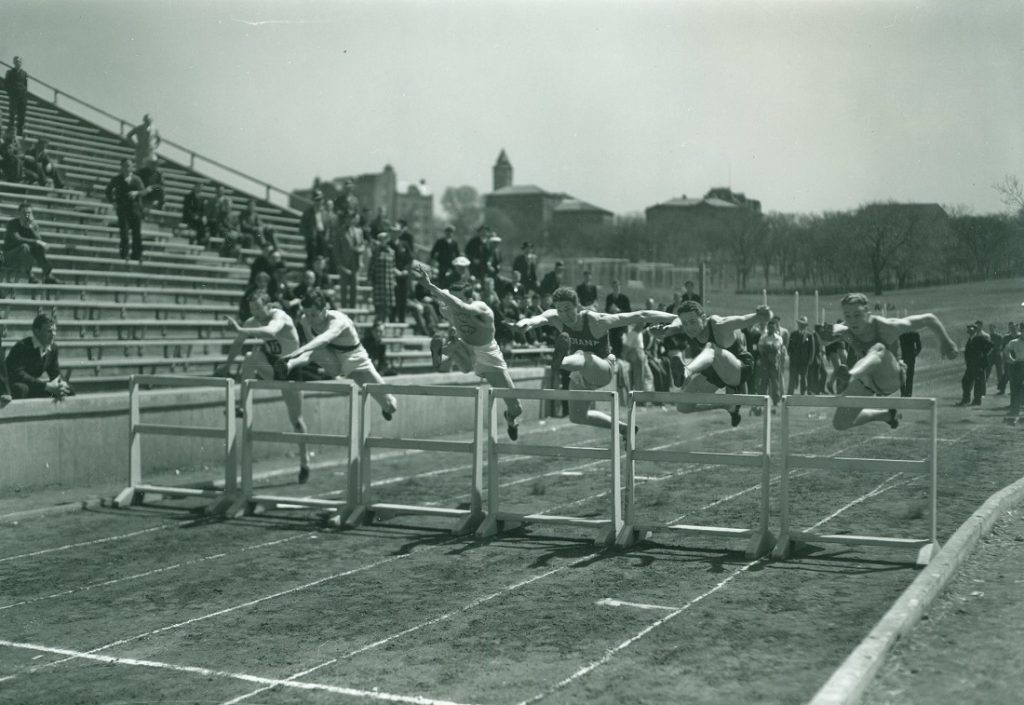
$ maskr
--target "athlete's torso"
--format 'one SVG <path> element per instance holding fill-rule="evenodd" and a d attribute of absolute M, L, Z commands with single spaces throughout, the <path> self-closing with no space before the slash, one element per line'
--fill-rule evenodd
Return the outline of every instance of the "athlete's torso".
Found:
<path fill-rule="evenodd" d="M 589 352 L 599 357 L 606 358 L 610 353 L 610 347 L 609 336 L 607 332 L 600 336 L 596 336 L 591 330 L 592 318 L 589 310 L 582 310 L 580 314 L 581 330 L 574 330 L 562 322 L 563 331 L 568 334 L 571 344 L 570 350 L 577 351 Z"/>
<path fill-rule="evenodd" d="M 335 320 L 341 320 L 342 330 L 338 336 L 324 346 L 325 349 L 341 353 L 348 353 L 360 346 L 360 341 L 354 323 L 342 312 L 328 309 L 327 314 L 328 321 Z M 302 317 L 302 324 L 310 340 L 326 331 L 328 326 L 319 327 L 314 325 L 308 318 Z"/>

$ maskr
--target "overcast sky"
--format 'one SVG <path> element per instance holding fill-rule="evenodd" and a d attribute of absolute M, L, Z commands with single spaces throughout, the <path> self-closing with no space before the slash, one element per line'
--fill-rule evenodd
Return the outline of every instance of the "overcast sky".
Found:
<path fill-rule="evenodd" d="M 148 111 L 164 136 L 286 189 L 307 187 L 313 179 L 377 171 L 390 162 L 402 180 L 427 182 L 439 196 L 446 186 L 467 184 L 489 192 L 492 164 L 503 147 L 515 166 L 515 182 L 568 193 L 621 214 L 682 195 L 701 196 L 711 186 L 728 185 L 762 201 L 765 211 L 810 212 L 852 208 L 872 200 L 935 202 L 987 212 L 1003 210 L 992 185 L 1008 174 L 1024 174 L 1024 1 L 884 0 L 706 0 L 416 1 L 373 0 L 369 2 L 136 0 L 5 0 L 0 21 L 0 58 L 22 55 L 28 73 L 134 122 Z"/>

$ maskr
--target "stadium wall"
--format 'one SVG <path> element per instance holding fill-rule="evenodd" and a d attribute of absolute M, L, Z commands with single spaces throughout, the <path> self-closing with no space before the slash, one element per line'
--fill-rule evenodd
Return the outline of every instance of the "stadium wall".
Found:
<path fill-rule="evenodd" d="M 18 400 L 0 411 L 0 494 L 48 487 L 85 488 L 128 479 L 128 395 L 127 391 L 70 398 L 60 406 L 47 399 Z M 384 422 L 375 403 L 370 401 L 373 433 L 394 437 L 429 438 L 471 429 L 472 409 L 471 399 L 399 396 L 399 411 L 391 423 Z M 144 392 L 141 401 L 142 421 L 148 423 L 224 428 L 224 401 L 218 390 L 164 389 Z M 147 435 L 142 440 L 144 473 L 223 465 L 223 444 L 208 438 L 193 439 Z M 310 397 L 304 402 L 304 417 L 311 433 L 343 432 L 346 419 L 342 398 Z M 287 414 L 278 393 L 258 394 L 256 420 L 258 429 L 290 431 Z M 466 373 L 386 377 L 388 384 L 449 385 L 475 385 L 479 379 Z M 255 448 L 255 459 L 294 457 L 296 450 L 293 445 L 258 443 Z M 540 388 L 543 372 L 540 368 L 514 368 L 510 371 L 518 387 Z M 524 422 L 538 419 L 540 402 L 524 404 Z M 310 446 L 321 456 L 339 451 L 335 448 Z"/>

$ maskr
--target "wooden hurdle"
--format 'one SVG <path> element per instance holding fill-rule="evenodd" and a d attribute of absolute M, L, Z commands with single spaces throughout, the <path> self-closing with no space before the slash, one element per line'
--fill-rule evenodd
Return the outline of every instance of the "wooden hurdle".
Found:
<path fill-rule="evenodd" d="M 617 546 L 627 547 L 654 531 L 670 531 L 717 536 L 734 539 L 748 539 L 746 553 L 748 558 L 758 558 L 771 552 L 774 545 L 774 537 L 769 528 L 769 496 L 771 461 L 771 419 L 772 403 L 769 396 L 706 393 L 694 394 L 675 392 L 632 392 L 628 415 L 627 461 L 624 484 L 625 524 L 616 541 Z M 685 463 L 710 463 L 733 466 L 760 468 L 760 506 L 758 522 L 756 528 L 740 528 L 700 525 L 639 523 L 636 517 L 635 498 L 636 462 L 645 461 L 669 461 Z M 738 405 L 763 409 L 760 452 L 724 453 L 697 451 L 637 450 L 635 433 L 638 403 L 642 402 L 728 406 Z"/>
<path fill-rule="evenodd" d="M 275 381 L 247 380 L 242 384 L 243 431 L 241 435 L 241 495 L 231 511 L 233 515 L 248 514 L 275 509 L 303 507 L 339 512 L 334 520 L 338 522 L 344 521 L 358 503 L 359 491 L 359 391 L 354 384 L 343 381 Z M 285 443 L 300 443 L 339 446 L 347 448 L 346 468 L 347 490 L 345 501 L 271 495 L 254 495 L 252 483 L 253 444 L 258 441 Z M 315 392 L 347 398 L 349 415 L 346 435 L 255 430 L 254 395 L 257 390 L 295 391 L 299 393 Z"/>
<path fill-rule="evenodd" d="M 788 396 L 783 398 L 781 420 L 781 452 L 783 464 L 780 486 L 781 521 L 779 538 L 773 553 L 774 557 L 785 559 L 791 554 L 797 542 L 831 543 L 882 546 L 917 550 L 916 565 L 926 566 L 940 547 L 937 537 L 937 488 L 938 422 L 937 401 L 933 398 L 917 398 L 842 396 L 833 397 L 813 396 Z M 790 525 L 790 500 L 789 487 L 790 471 L 797 468 L 809 468 L 850 471 L 867 469 L 876 470 L 928 470 L 930 474 L 930 537 L 926 539 L 897 538 L 857 535 L 830 535 L 794 530 Z M 885 408 L 889 409 L 929 411 L 931 420 L 931 436 L 928 457 L 922 460 L 909 460 L 810 456 L 792 453 L 789 446 L 790 427 L 789 412 L 791 408 Z"/>
<path fill-rule="evenodd" d="M 619 421 L 620 416 L 617 393 L 613 391 L 541 390 L 491 388 L 487 401 L 488 499 L 486 518 L 476 533 L 482 537 L 489 537 L 501 531 L 527 524 L 538 523 L 556 524 L 601 530 L 600 543 L 611 544 L 623 527 Z M 500 481 L 499 452 L 507 452 L 515 455 L 607 460 L 611 462 L 611 517 L 606 519 L 594 519 L 538 513 L 523 514 L 500 511 Z M 581 401 L 611 404 L 610 447 L 567 447 L 498 442 L 499 427 L 496 401 L 507 398 L 547 401 Z"/>
<path fill-rule="evenodd" d="M 486 386 L 445 386 L 370 384 L 364 386 L 361 395 L 360 427 L 361 439 L 359 452 L 358 493 L 350 498 L 351 508 L 343 524 L 349 527 L 402 515 L 415 515 L 453 518 L 459 520 L 452 533 L 468 533 L 474 531 L 483 520 L 482 484 L 483 478 L 483 458 L 482 454 L 483 414 L 486 401 Z M 373 449 L 393 449 L 461 453 L 472 456 L 472 469 L 470 481 L 470 509 L 462 509 L 374 502 L 372 488 L 372 453 Z M 369 435 L 371 426 L 368 407 L 374 394 L 393 394 L 405 396 L 457 397 L 474 399 L 473 441 L 445 441 L 425 439 L 395 439 Z"/>
<path fill-rule="evenodd" d="M 204 378 L 169 375 L 132 375 L 129 379 L 129 485 L 117 495 L 113 502 L 115 507 L 127 507 L 139 503 L 145 494 L 178 497 L 206 497 L 218 500 L 206 510 L 211 513 L 224 514 L 234 502 L 237 494 L 237 452 L 236 421 L 234 412 L 235 382 L 231 379 Z M 144 484 L 142 475 L 141 438 L 143 434 L 199 438 L 224 439 L 224 488 L 204 487 L 181 487 Z M 140 389 L 142 385 L 160 387 L 219 389 L 224 390 L 225 414 L 226 420 L 224 428 L 181 426 L 162 424 L 140 423 Z"/>

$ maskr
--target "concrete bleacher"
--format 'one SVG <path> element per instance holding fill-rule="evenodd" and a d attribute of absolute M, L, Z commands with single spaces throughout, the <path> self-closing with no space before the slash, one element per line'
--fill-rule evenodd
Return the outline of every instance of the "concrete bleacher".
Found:
<path fill-rule="evenodd" d="M 29 97 L 25 131 L 26 152 L 38 138 L 46 137 L 50 152 L 59 162 L 66 181 L 63 189 L 0 181 L 0 220 L 15 218 L 20 201 L 30 201 L 42 236 L 50 245 L 47 255 L 60 284 L 41 284 L 15 280 L 15 273 L 0 269 L 0 338 L 4 349 L 31 332 L 31 319 L 40 312 L 56 316 L 62 364 L 79 392 L 122 389 L 128 375 L 135 373 L 212 375 L 215 366 L 222 361 L 233 336 L 224 318 L 237 315 L 239 300 L 249 277 L 248 262 L 257 251 L 243 249 L 241 261 L 188 242 L 188 232 L 180 225 L 181 200 L 197 181 L 207 184 L 203 193 L 211 197 L 216 180 L 161 156 L 165 193 L 164 209 L 150 212 L 142 228 L 144 254 L 142 263 L 124 261 L 120 256 L 116 214 L 103 195 L 107 182 L 118 173 L 120 158 L 133 158 L 134 150 L 118 135 L 34 96 Z M 294 285 L 306 251 L 298 230 L 300 214 L 221 183 L 238 212 L 254 197 L 261 220 L 275 229 L 277 242 L 287 263 L 292 264 Z M 409 323 L 387 323 L 384 331 L 392 365 L 406 373 L 430 369 L 429 338 L 413 334 Z M 362 282 L 358 288 L 359 305 L 346 311 L 362 330 L 372 324 L 371 288 Z M 550 352 L 547 348 L 525 348 L 515 356 L 533 363 Z M 0 111 L 9 115 L 6 94 L 0 91 Z"/>

